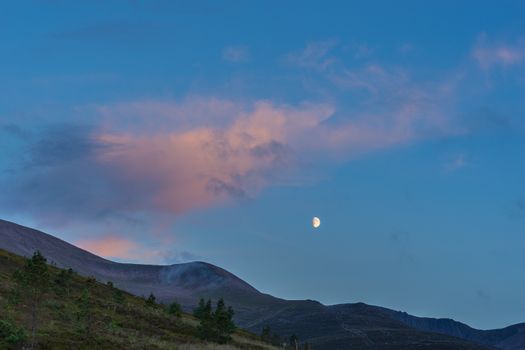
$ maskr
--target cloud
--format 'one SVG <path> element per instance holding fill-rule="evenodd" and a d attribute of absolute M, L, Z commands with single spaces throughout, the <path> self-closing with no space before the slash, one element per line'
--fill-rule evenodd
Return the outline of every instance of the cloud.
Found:
<path fill-rule="evenodd" d="M 525 200 L 521 199 L 519 200 L 517 200 L 516 205 L 519 210 L 524 214 L 525 214 Z"/>
<path fill-rule="evenodd" d="M 191 261 L 202 260 L 199 256 L 185 250 L 181 251 L 174 249 L 165 250 L 152 247 L 145 247 L 135 241 L 112 234 L 108 234 L 99 238 L 75 241 L 75 245 L 96 255 L 109 259 L 114 259 L 122 261 L 147 263 L 162 264 L 171 264 L 182 263 Z"/>
<path fill-rule="evenodd" d="M 88 126 L 72 124 L 61 124 L 46 128 L 41 137 L 34 143 L 30 145 L 31 166 L 47 166 L 47 167 L 80 160 L 91 157 L 99 148 L 104 147 L 104 144 L 97 142 L 91 138 L 90 133 L 93 130 Z"/>
<path fill-rule="evenodd" d="M 519 217 L 525 217 L 525 200 L 523 199 L 518 199 L 516 202 L 515 206 L 517 213 L 518 211 Z"/>
<path fill-rule="evenodd" d="M 490 300 L 491 298 L 491 297 L 486 291 L 482 289 L 478 289 L 475 294 L 477 295 L 475 296 L 486 301 Z"/>
<path fill-rule="evenodd" d="M 360 44 L 358 45 L 357 45 L 354 56 L 356 59 L 360 59 L 369 57 L 373 54 L 375 50 L 366 44 Z"/>
<path fill-rule="evenodd" d="M 21 127 L 16 124 L 12 123 L 0 123 L 0 132 L 2 132 L 10 136 L 12 136 L 18 138 L 23 138 L 27 136 L 27 134 Z"/>
<path fill-rule="evenodd" d="M 100 239 L 86 240 L 82 240 L 75 242 L 75 245 L 96 255 L 109 259 L 114 258 L 132 260 L 136 259 L 140 256 L 139 252 L 140 248 L 136 243 L 127 239 L 112 235 L 109 235 Z"/>
<path fill-rule="evenodd" d="M 172 251 L 166 251 L 161 254 L 165 263 L 168 264 L 175 264 L 188 262 L 193 261 L 197 261 L 202 260 L 202 258 L 190 252 L 186 251 L 170 250 Z"/>
<path fill-rule="evenodd" d="M 464 153 L 460 153 L 460 154 L 455 155 L 452 159 L 448 161 L 443 165 L 443 169 L 445 173 L 448 173 L 456 171 L 461 169 L 468 165 L 467 158 L 465 154 Z"/>
<path fill-rule="evenodd" d="M 267 175 L 273 172 L 283 171 L 294 164 L 294 152 L 291 145 L 299 143 L 304 132 L 314 127 L 333 113 L 331 106 L 306 104 L 298 107 L 277 106 L 265 101 L 260 101 L 235 116 L 230 124 L 222 127 L 209 127 L 197 126 L 187 130 L 173 129 L 148 135 L 130 132 L 106 132 L 96 135 L 100 143 L 112 145 L 111 149 L 98 153 L 97 162 L 117 174 L 120 182 L 131 188 L 145 188 L 149 194 L 141 204 L 174 213 L 181 213 L 194 208 L 206 207 L 213 203 L 231 198 L 244 198 L 255 194 L 261 189 L 268 185 Z"/>
<path fill-rule="evenodd" d="M 51 33 L 51 37 L 60 40 L 85 43 L 86 42 L 98 43 L 99 44 L 104 43 L 113 45 L 118 44 L 129 44 L 146 43 L 157 39 L 167 29 L 157 23 L 134 21 L 108 21 L 80 26 L 58 32 Z"/>
<path fill-rule="evenodd" d="M 223 49 L 222 54 L 222 58 L 227 61 L 235 63 L 239 63 L 248 61 L 250 58 L 250 52 L 247 46 L 240 45 L 242 46 L 230 46 Z"/>
<path fill-rule="evenodd" d="M 329 132 L 333 145 L 353 154 L 393 146 L 427 138 L 455 135 L 465 132 L 464 127 L 454 119 L 455 94 L 460 76 L 441 77 L 433 81 L 416 80 L 407 69 L 401 67 L 382 65 L 370 62 L 348 65 L 342 60 L 329 55 L 330 51 L 336 49 L 338 43 L 334 40 L 307 44 L 306 48 L 297 53 L 290 53 L 287 57 L 294 58 L 297 65 L 318 75 L 319 79 L 325 83 L 330 94 L 338 96 L 352 104 L 344 118 L 346 122 L 340 124 L 338 128 Z"/>
<path fill-rule="evenodd" d="M 398 47 L 398 52 L 403 55 L 404 55 L 408 54 L 414 50 L 414 45 L 411 43 L 404 43 Z"/>
<path fill-rule="evenodd" d="M 26 147 L 30 160 L 1 184 L 7 189 L 0 200 L 0 207 L 7 211 L 32 213 L 51 225 L 61 225 L 73 219 L 102 220 L 111 217 L 129 217 L 142 213 L 156 213 L 181 214 L 191 210 L 208 207 L 231 201 L 252 198 L 268 186 L 301 181 L 300 171 L 303 164 L 310 164 L 318 158 L 337 161 L 348 160 L 369 152 L 434 137 L 453 134 L 455 130 L 450 125 L 439 105 L 443 94 L 437 87 L 426 89 L 415 85 L 401 73 L 394 73 L 380 67 L 368 67 L 356 74 L 358 79 L 367 79 L 370 84 L 363 87 L 370 96 L 352 111 L 340 111 L 330 102 L 305 102 L 293 105 L 277 104 L 267 100 L 239 101 L 202 96 L 190 96 L 180 100 L 142 100 L 87 107 L 87 113 L 99 115 L 99 123 L 89 126 L 63 124 L 45 129 L 36 140 L 29 140 Z M 362 84 L 340 82 L 344 89 L 361 89 Z M 381 99 L 383 103 L 379 109 L 374 99 Z"/>
<path fill-rule="evenodd" d="M 522 40 L 518 42 L 510 44 L 508 43 L 502 43 L 490 42 L 485 34 L 481 34 L 475 46 L 472 51 L 472 56 L 474 60 L 476 60 L 481 69 L 488 70 L 494 67 L 499 66 L 506 68 L 520 64 L 525 59 L 525 41 Z"/>
<path fill-rule="evenodd" d="M 74 110 L 94 117 L 92 126 L 65 124 L 47 128 L 35 139 L 29 138 L 25 147 L 29 159 L 19 169 L 0 181 L 5 190 L 0 200 L 0 206 L 4 211 L 29 213 L 46 221 L 47 225 L 59 225 L 71 220 L 105 220 L 111 217 L 128 218 L 139 215 L 178 215 L 192 210 L 255 197 L 262 189 L 284 183 L 302 183 L 304 167 L 321 159 L 328 162 L 346 161 L 370 152 L 433 138 L 460 134 L 465 131 L 453 121 L 455 83 L 453 79 L 440 82 L 416 82 L 405 69 L 367 63 L 352 69 L 339 61 L 336 65 L 328 53 L 336 44 L 335 40 L 308 44 L 303 51 L 287 56 L 300 66 L 313 71 L 325 80 L 334 92 L 349 97 L 347 104 L 336 104 L 332 100 L 291 104 L 276 103 L 269 100 L 233 100 L 211 96 L 190 95 L 179 100 L 163 100 L 149 99 L 88 106 Z"/>
<path fill-rule="evenodd" d="M 334 56 L 328 56 L 329 52 L 337 46 L 337 40 L 333 39 L 313 42 L 308 43 L 302 51 L 290 53 L 285 57 L 287 62 L 293 66 L 305 68 L 313 68 L 321 70 L 324 70 L 337 61 Z"/>

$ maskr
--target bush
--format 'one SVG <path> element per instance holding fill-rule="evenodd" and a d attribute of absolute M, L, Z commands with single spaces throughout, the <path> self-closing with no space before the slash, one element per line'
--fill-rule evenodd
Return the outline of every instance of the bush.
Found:
<path fill-rule="evenodd" d="M 24 341 L 25 341 L 27 337 L 24 329 L 20 327 L 13 323 L 6 320 L 0 320 L 0 348 L 5 349 L 14 349 L 22 345 Z"/>

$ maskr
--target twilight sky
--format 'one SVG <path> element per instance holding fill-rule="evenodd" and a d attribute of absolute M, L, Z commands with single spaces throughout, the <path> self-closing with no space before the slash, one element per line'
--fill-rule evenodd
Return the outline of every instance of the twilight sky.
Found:
<path fill-rule="evenodd" d="M 262 291 L 288 299 L 317 299 L 326 304 L 362 301 L 422 316 L 450 317 L 479 328 L 494 328 L 525 321 L 525 7 L 524 1 L 370 1 L 360 5 L 344 1 L 45 1 L 4 3 L 0 16 L 0 218 L 39 228 L 100 255 L 119 261 L 165 264 L 200 259 L 225 267 Z M 309 224 L 313 215 L 321 217 L 322 227 L 314 231 Z"/>

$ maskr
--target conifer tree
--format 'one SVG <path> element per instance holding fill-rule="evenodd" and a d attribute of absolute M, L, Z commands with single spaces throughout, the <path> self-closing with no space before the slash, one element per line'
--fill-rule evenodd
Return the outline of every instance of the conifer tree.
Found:
<path fill-rule="evenodd" d="M 81 295 L 76 302 L 78 308 L 77 313 L 78 331 L 83 334 L 84 338 L 88 341 L 91 337 L 92 333 L 93 319 L 92 314 L 91 295 L 88 283 L 88 287 L 84 288 Z"/>
<path fill-rule="evenodd" d="M 271 340 L 271 329 L 269 325 L 265 325 L 262 330 L 261 335 L 261 340 L 265 342 L 270 342 Z"/>
<path fill-rule="evenodd" d="M 146 306 L 149 307 L 153 308 L 157 307 L 156 298 L 154 294 L 152 293 L 151 292 L 145 303 Z"/>
<path fill-rule="evenodd" d="M 170 303 L 167 309 L 168 314 L 169 314 L 176 317 L 181 317 L 182 315 L 182 309 L 180 305 L 176 301 L 172 301 L 174 302 Z"/>
<path fill-rule="evenodd" d="M 291 334 L 293 335 L 290 337 L 289 345 L 290 343 L 290 349 L 297 350 L 298 350 L 298 339 L 296 335 L 295 334 Z"/>
<path fill-rule="evenodd" d="M 120 289 L 114 289 L 112 297 L 114 302 L 118 305 L 122 305 L 125 303 L 125 299 L 124 294 Z"/>
<path fill-rule="evenodd" d="M 223 298 L 221 298 L 217 303 L 216 309 L 214 313 L 214 317 L 217 337 L 216 341 L 220 343 L 225 343 L 231 340 L 231 334 L 235 331 L 235 326 L 233 322 L 233 310 L 230 306 L 227 310 Z"/>
<path fill-rule="evenodd" d="M 73 273 L 71 269 L 67 270 L 60 270 L 60 271 L 57 275 L 54 280 L 54 289 L 56 294 L 60 296 L 66 295 L 69 296 L 70 292 L 70 284 L 72 277 Z"/>
<path fill-rule="evenodd" d="M 198 328 L 199 337 L 204 340 L 209 340 L 213 341 L 216 337 L 216 329 L 213 315 L 212 311 L 211 300 L 209 300 L 204 304 L 199 302 L 199 306 L 196 311 L 196 316 L 200 321 Z"/>
<path fill-rule="evenodd" d="M 200 298 L 198 306 L 194 309 L 193 314 L 194 316 L 200 320 L 203 317 L 205 308 L 206 308 L 206 303 L 203 298 Z"/>
<path fill-rule="evenodd" d="M 226 308 L 225 301 L 221 298 L 217 303 L 215 311 L 212 310 L 211 300 L 209 300 L 205 303 L 203 299 L 200 300 L 198 307 L 194 310 L 194 314 L 200 321 L 199 328 L 198 326 L 199 337 L 204 340 L 208 340 L 222 343 L 226 343 L 231 340 L 231 335 L 235 330 L 235 325 L 233 321 L 234 310 L 230 307 Z"/>
<path fill-rule="evenodd" d="M 36 340 L 36 335 L 39 324 L 39 309 L 44 297 L 48 290 L 50 285 L 50 277 L 46 260 L 41 253 L 37 250 L 30 259 L 27 259 L 23 268 L 15 272 L 14 279 L 17 284 L 15 293 L 22 305 L 28 308 L 30 316 L 29 321 L 30 340 L 29 349 L 34 349 Z"/>

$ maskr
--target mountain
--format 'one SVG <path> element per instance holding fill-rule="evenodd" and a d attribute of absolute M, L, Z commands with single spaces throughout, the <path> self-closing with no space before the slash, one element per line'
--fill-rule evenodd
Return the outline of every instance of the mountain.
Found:
<path fill-rule="evenodd" d="M 29 256 L 37 249 L 52 263 L 60 267 L 70 267 L 82 275 L 91 276 L 102 282 L 111 281 L 117 287 L 139 296 L 155 294 L 159 300 L 168 302 L 175 299 L 182 304 L 185 310 L 192 310 L 200 297 L 216 299 L 222 297 L 236 310 L 236 321 L 241 327 L 259 333 L 264 325 L 270 325 L 273 331 L 284 337 L 295 333 L 300 340 L 309 342 L 313 349 L 323 350 L 352 349 L 488 349 L 516 350 L 525 348 L 525 323 L 497 330 L 476 330 L 453 320 L 414 317 L 405 313 L 360 303 L 327 306 L 313 300 L 285 300 L 262 293 L 241 279 L 221 268 L 204 262 L 196 262 L 164 266 L 116 263 L 99 257 L 45 233 L 9 222 L 0 220 L 0 248 L 24 256 Z"/>
<path fill-rule="evenodd" d="M 76 349 L 80 350 L 103 349 L 180 350 L 215 349 L 250 350 L 277 350 L 277 348 L 261 341 L 258 336 L 241 329 L 236 329 L 229 344 L 221 347 L 217 344 L 203 341 L 199 336 L 198 321 L 191 315 L 183 313 L 178 315 L 170 314 L 165 306 L 152 303 L 147 304 L 143 299 L 121 291 L 108 284 L 98 283 L 91 278 L 86 277 L 50 266 L 47 272 L 52 286 L 46 291 L 45 300 L 38 309 L 38 330 L 34 339 L 38 349 L 51 349 L 55 350 Z M 5 301 L 13 298 L 13 288 L 15 284 L 14 272 L 23 270 L 27 259 L 0 249 L 0 327 L 0 350 L 29 349 L 33 339 L 30 330 L 32 310 L 26 303 L 22 302 L 4 309 Z"/>

